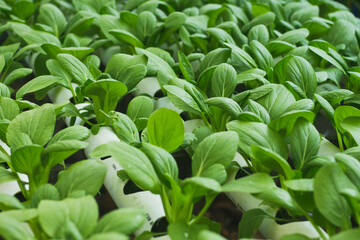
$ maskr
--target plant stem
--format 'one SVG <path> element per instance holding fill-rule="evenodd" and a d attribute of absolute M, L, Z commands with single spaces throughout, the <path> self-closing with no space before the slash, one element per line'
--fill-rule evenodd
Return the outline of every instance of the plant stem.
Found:
<path fill-rule="evenodd" d="M 340 132 L 339 133 L 338 129 L 336 129 L 338 142 L 340 150 L 341 150 L 342 153 L 344 150 L 342 139 Z"/>
<path fill-rule="evenodd" d="M 160 195 L 163 205 L 166 217 L 170 223 L 172 220 L 172 208 L 167 194 L 166 190 L 164 186 L 162 186 L 162 193 L 161 191 Z"/>
<path fill-rule="evenodd" d="M 206 201 L 205 205 L 200 212 L 189 224 L 189 225 L 193 225 L 197 223 L 206 212 L 211 205 L 215 198 L 218 194 L 213 194 L 215 195 L 210 196 Z"/>
<path fill-rule="evenodd" d="M 323 233 L 320 228 L 315 222 L 311 216 L 298 204 L 297 205 L 297 206 L 306 218 L 313 226 L 318 233 L 320 237 L 320 239 L 325 240 L 327 239 Z"/>
<path fill-rule="evenodd" d="M 207 126 L 212 129 L 212 127 L 208 120 L 203 113 L 201 113 L 201 117 L 206 126 Z"/>

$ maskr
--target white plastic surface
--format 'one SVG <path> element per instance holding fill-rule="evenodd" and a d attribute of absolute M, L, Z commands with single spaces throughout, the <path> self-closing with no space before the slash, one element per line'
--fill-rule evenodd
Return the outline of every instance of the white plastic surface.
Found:
<path fill-rule="evenodd" d="M 148 77 L 141 80 L 136 87 L 137 88 L 140 90 L 134 92 L 135 95 L 146 94 L 147 94 L 153 97 L 157 91 L 161 89 L 161 88 L 156 77 Z"/>
<path fill-rule="evenodd" d="M 50 99 L 53 103 L 57 103 L 69 100 L 72 96 L 73 98 L 71 91 L 61 86 L 56 86 L 56 87 L 48 91 L 48 95 Z"/>
<path fill-rule="evenodd" d="M 182 110 L 178 108 L 172 103 L 168 97 L 164 97 L 160 98 L 156 100 L 154 105 L 154 109 L 163 108 L 165 108 L 170 109 L 175 111 L 179 114 L 184 111 L 182 111 Z"/>

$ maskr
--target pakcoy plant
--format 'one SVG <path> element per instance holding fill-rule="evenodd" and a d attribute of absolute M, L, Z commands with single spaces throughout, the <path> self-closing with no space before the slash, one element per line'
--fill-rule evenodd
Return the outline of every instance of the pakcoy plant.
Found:
<path fill-rule="evenodd" d="M 7 125 L 5 121 L 2 125 L 2 140 L 10 149 L 10 155 L 5 150 L 1 151 L 1 162 L 5 163 L 11 170 L 7 175 L 6 181 L 12 180 L 16 180 L 25 199 L 30 200 L 37 189 L 41 186 L 48 183 L 51 169 L 58 164 L 64 163 L 64 160 L 79 150 L 86 147 L 87 143 L 83 141 L 91 134 L 87 128 L 80 126 L 75 126 L 63 129 L 53 136 L 56 119 L 56 115 L 62 107 L 58 108 L 50 104 L 46 104 L 42 106 L 20 113 L 14 102 L 10 100 L 6 101 L 2 98 L 2 109 L 7 115 L 5 119 L 12 120 Z M 28 178 L 28 182 L 25 182 L 19 178 L 19 173 L 25 174 Z M 12 108 L 9 109 L 8 103 L 12 103 Z M 2 166 L 1 168 L 3 173 L 7 171 Z"/>
<path fill-rule="evenodd" d="M 7 224 L 2 224 L 0 236 L 6 239 L 66 239 L 70 238 L 79 239 L 126 239 L 145 222 L 145 214 L 139 209 L 120 209 L 105 215 L 99 220 L 99 209 L 94 197 L 99 191 L 105 177 L 107 169 L 103 163 L 95 160 L 83 160 L 62 171 L 55 185 L 47 184 L 42 185 L 36 189 L 31 198 L 27 201 L 22 203 L 15 197 L 5 194 L 0 194 L 1 210 L 0 217 L 0 221 Z M 23 227 L 26 223 L 30 227 L 31 231 Z"/>

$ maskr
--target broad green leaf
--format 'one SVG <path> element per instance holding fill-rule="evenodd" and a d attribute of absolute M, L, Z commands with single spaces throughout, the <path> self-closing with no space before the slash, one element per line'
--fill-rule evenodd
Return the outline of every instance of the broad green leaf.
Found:
<path fill-rule="evenodd" d="M 233 65 L 236 69 L 237 71 L 241 71 L 248 70 L 253 68 L 257 68 L 257 65 L 253 58 L 245 51 L 234 44 L 229 43 L 225 43 L 225 45 L 231 49 L 231 61 L 232 59 L 231 65 Z"/>
<path fill-rule="evenodd" d="M 269 126 L 278 132 L 282 133 L 283 136 L 286 137 L 290 136 L 291 134 L 296 121 L 300 118 L 303 118 L 312 123 L 314 121 L 315 115 L 313 112 L 306 110 L 295 110 L 287 112 L 274 120 L 269 124 Z"/>
<path fill-rule="evenodd" d="M 314 6 L 310 5 L 305 7 L 304 7 L 293 13 L 290 18 L 291 22 L 292 22 L 296 21 L 301 23 L 302 24 L 314 17 L 318 17 L 319 15 L 319 8 L 318 6 Z"/>
<path fill-rule="evenodd" d="M 344 129 L 343 129 L 341 124 L 343 121 L 345 119 L 349 117 L 360 117 L 360 110 L 357 109 L 357 108 L 350 106 L 340 106 L 336 108 L 334 114 L 334 118 L 336 127 L 341 131 L 339 132 L 343 132 L 346 130 Z"/>
<path fill-rule="evenodd" d="M 9 171 L 8 171 L 4 168 L 0 166 L 0 184 L 11 181 L 17 180 L 17 178 L 15 174 Z"/>
<path fill-rule="evenodd" d="M 84 197 L 80 198 L 68 198 L 63 201 L 66 205 L 69 210 L 69 218 L 75 225 L 81 234 L 84 237 L 89 235 L 92 231 L 95 226 L 96 226 L 99 215 L 97 203 L 94 197 L 88 195 Z"/>
<path fill-rule="evenodd" d="M 227 113 L 234 119 L 238 118 L 237 117 L 242 111 L 241 107 L 233 100 L 231 98 L 219 97 L 215 97 L 207 99 L 203 102 L 209 105 L 218 107 L 222 109 Z"/>
<path fill-rule="evenodd" d="M 196 177 L 192 177 L 186 178 L 183 182 L 183 190 L 186 194 L 190 194 L 195 188 L 195 196 L 197 196 L 202 195 L 210 190 L 218 193 L 222 191 L 222 190 L 221 186 L 219 182 L 213 179 L 200 176 L 194 176 Z"/>
<path fill-rule="evenodd" d="M 275 119 L 283 115 L 286 111 L 292 104 L 296 102 L 294 97 L 292 93 L 282 85 L 278 84 L 268 84 L 259 87 L 253 90 L 250 95 L 250 99 L 255 101 L 260 104 L 269 112 L 271 119 Z"/>
<path fill-rule="evenodd" d="M 28 18 L 35 12 L 36 8 L 35 4 L 31 1 L 27 0 L 20 0 L 13 3 L 12 10 L 13 14 L 14 14 L 21 19 L 27 20 L 26 19 Z"/>
<path fill-rule="evenodd" d="M 265 71 L 267 71 L 267 69 L 273 67 L 274 64 L 272 55 L 270 53 L 261 43 L 256 40 L 254 40 L 250 42 L 250 46 L 252 53 L 252 55 L 257 64 L 259 68 Z"/>
<path fill-rule="evenodd" d="M 61 198 L 60 199 L 60 194 L 56 187 L 54 185 L 48 184 L 44 184 L 37 188 L 37 189 L 33 195 L 32 196 L 30 206 L 33 208 L 37 208 L 39 204 L 42 200 L 55 200 L 59 201 Z"/>
<path fill-rule="evenodd" d="M 270 149 L 269 148 L 256 145 L 252 145 L 251 148 L 252 154 L 254 159 L 258 162 L 262 164 L 266 167 L 277 172 L 282 175 L 287 179 L 291 179 L 295 176 L 295 172 L 291 169 L 291 167 L 287 161 L 282 157 Z"/>
<path fill-rule="evenodd" d="M 49 75 L 44 75 L 35 78 L 28 82 L 19 89 L 16 94 L 16 99 L 22 98 L 25 95 L 29 93 L 35 92 L 49 87 L 53 85 L 58 84 L 62 81 L 62 79 L 58 77 Z"/>
<path fill-rule="evenodd" d="M 289 80 L 294 83 L 299 87 L 301 88 L 308 98 L 312 98 L 315 92 L 317 86 L 317 82 L 315 73 L 312 67 L 308 61 L 301 57 L 295 56 L 288 62 L 287 68 L 287 72 Z"/>
<path fill-rule="evenodd" d="M 150 161 L 145 154 L 136 148 L 122 142 L 111 142 L 104 145 L 97 147 L 91 154 L 92 157 L 97 157 L 112 156 L 120 165 L 126 172 L 132 181 L 141 188 L 145 190 L 149 190 L 154 193 L 160 193 L 160 181 L 153 166 Z"/>
<path fill-rule="evenodd" d="M 84 140 L 88 138 L 90 134 L 90 132 L 86 127 L 80 126 L 70 126 L 56 133 L 52 139 L 50 141 L 47 146 L 49 146 L 57 142 L 67 140 Z"/>
<path fill-rule="evenodd" d="M 325 99 L 332 105 L 338 104 L 346 98 L 348 98 L 354 94 L 352 91 L 345 89 L 333 89 L 335 90 L 324 91 L 318 92 L 318 96 L 319 95 Z"/>
<path fill-rule="evenodd" d="M 269 40 L 269 32 L 265 25 L 261 24 L 259 25 L 257 25 L 251 28 L 248 34 L 248 38 L 249 42 L 256 40 L 263 44 L 267 44 Z"/>
<path fill-rule="evenodd" d="M 213 28 L 209 28 L 206 30 L 208 34 L 209 34 L 215 38 L 216 38 L 219 43 L 222 44 L 226 42 L 230 43 L 235 44 L 235 42 L 231 36 L 225 30 L 215 27 Z"/>
<path fill-rule="evenodd" d="M 24 77 L 29 75 L 34 71 L 30 68 L 19 68 L 10 72 L 5 78 L 3 83 L 8 86 L 16 80 Z"/>
<path fill-rule="evenodd" d="M 144 211 L 142 209 L 128 208 L 123 208 L 125 209 L 120 209 L 112 211 L 101 218 L 92 233 L 112 233 L 110 232 L 121 233 L 127 235 L 131 234 L 142 226 L 146 220 Z"/>
<path fill-rule="evenodd" d="M 199 67 L 199 71 L 200 73 L 207 69 L 208 68 L 215 65 L 218 65 L 227 61 L 231 54 L 231 50 L 227 48 L 218 48 L 214 50 L 205 55 L 205 56 L 202 60 Z"/>
<path fill-rule="evenodd" d="M 171 238 L 171 239 L 175 240 L 179 240 L 188 239 L 188 235 L 189 227 L 187 224 L 180 222 L 172 222 L 174 223 L 170 223 L 168 227 L 168 233 Z"/>
<path fill-rule="evenodd" d="M 284 208 L 294 215 L 302 215 L 302 213 L 298 206 L 298 205 L 289 192 L 281 188 L 271 188 L 264 191 L 257 195 L 255 196 L 260 199 L 264 200 L 264 203 L 269 205 L 272 207 L 277 208 L 281 207 Z"/>
<path fill-rule="evenodd" d="M 129 90 L 133 89 L 146 75 L 147 73 L 147 69 L 145 65 L 143 64 L 136 64 L 125 69 L 125 70 L 118 73 L 117 78 L 118 80 L 126 85 L 128 89 Z"/>
<path fill-rule="evenodd" d="M 75 82 L 81 85 L 86 81 L 89 79 L 92 79 L 92 76 L 90 72 L 86 66 L 79 60 L 75 57 L 71 55 L 67 54 L 57 54 L 57 59 L 66 72 L 72 77 Z"/>
<path fill-rule="evenodd" d="M 359 124 L 360 117 L 348 117 L 341 121 L 340 125 L 342 129 L 351 134 L 357 145 L 360 146 L 360 131 L 359 133 L 360 127 L 360 122 Z"/>
<path fill-rule="evenodd" d="M 345 44 L 346 45 L 350 43 L 355 37 L 355 29 L 354 25 L 345 20 L 339 20 L 334 23 L 334 24 L 324 37 L 324 39 L 331 43 L 332 45 L 337 46 L 341 44 Z"/>
<path fill-rule="evenodd" d="M 293 130 L 290 136 L 290 142 L 292 159 L 296 168 L 301 170 L 304 165 L 309 162 L 312 158 L 316 156 L 320 147 L 320 136 L 318 132 L 314 126 L 308 121 L 300 117 L 296 122 L 294 126 Z"/>
<path fill-rule="evenodd" d="M 93 234 L 87 239 L 90 240 L 128 240 L 129 238 L 128 236 L 120 233 L 110 232 L 108 233 Z"/>
<path fill-rule="evenodd" d="M 39 10 L 38 22 L 45 24 L 49 26 L 53 29 L 55 36 L 60 37 L 61 34 L 65 29 L 67 23 L 65 17 L 59 8 L 52 4 L 42 4 Z"/>
<path fill-rule="evenodd" d="M 123 79 L 119 79 L 119 77 L 124 75 L 127 71 L 129 75 L 128 69 L 132 67 L 132 66 L 141 65 L 146 65 L 148 60 L 146 56 L 144 55 L 133 56 L 126 54 L 119 53 L 112 56 L 107 64 L 104 72 L 110 74 L 112 78 L 121 80 Z"/>
<path fill-rule="evenodd" d="M 272 12 L 269 12 L 265 13 L 256 17 L 252 20 L 246 24 L 242 27 L 242 31 L 246 32 L 253 27 L 257 25 L 262 24 L 267 26 L 272 24 L 276 17 L 276 15 Z"/>
<path fill-rule="evenodd" d="M 41 201 L 38 208 L 39 216 L 39 222 L 41 226 L 45 233 L 51 237 L 56 237 L 58 233 L 59 235 L 59 230 L 64 226 L 69 217 L 69 209 L 65 203 L 65 202 L 56 201 L 48 200 L 45 200 Z"/>
<path fill-rule="evenodd" d="M 166 174 L 176 180 L 178 179 L 178 168 L 177 164 L 175 160 L 170 153 L 165 150 L 161 148 L 148 143 L 142 143 L 142 147 L 141 149 L 147 156 L 151 162 L 161 181 L 166 183 L 166 181 L 164 177 L 162 177 Z"/>
<path fill-rule="evenodd" d="M 191 112 L 195 114 L 199 114 L 202 112 L 201 111 L 198 105 L 195 100 L 191 97 L 191 95 L 181 88 L 177 87 L 178 86 L 165 85 L 164 88 L 166 91 L 169 98 L 174 105 L 181 110 Z"/>
<path fill-rule="evenodd" d="M 360 233 L 360 229 L 349 229 L 351 230 L 346 230 L 339 233 L 335 235 L 331 236 L 330 240 L 341 240 L 345 239 L 350 240 L 357 240 Z"/>
<path fill-rule="evenodd" d="M 13 167 L 17 172 L 24 173 L 29 175 L 33 175 L 40 166 L 41 164 L 41 155 L 43 150 L 42 146 L 37 145 L 33 144 L 35 145 L 25 145 L 17 147 L 15 151 L 13 151 L 12 156 L 12 160 L 11 160 Z"/>
<path fill-rule="evenodd" d="M 288 155 L 287 147 L 285 142 L 281 135 L 263 123 L 255 122 L 241 121 L 238 120 L 230 122 L 226 125 L 228 130 L 234 131 L 238 133 L 239 137 L 239 148 L 249 156 L 253 156 L 251 149 L 253 145 L 265 147 L 280 155 L 282 158 L 287 159 Z"/>
<path fill-rule="evenodd" d="M 125 95 L 127 91 L 126 85 L 118 81 L 111 79 L 105 79 L 101 80 L 95 81 L 87 85 L 84 91 L 84 94 L 89 97 L 93 100 L 94 108 L 98 123 L 107 123 L 107 117 L 103 114 L 115 110 L 117 104 L 121 97 Z"/>
<path fill-rule="evenodd" d="M 85 194 L 89 194 L 95 196 L 98 192 L 103 183 L 107 171 L 107 167 L 101 162 L 94 160 L 84 160 L 74 164 L 69 168 L 63 172 L 55 185 L 59 191 L 62 198 L 70 197 L 70 196 L 78 194 L 82 192 Z"/>
<path fill-rule="evenodd" d="M 291 44 L 296 44 L 306 39 L 309 34 L 309 32 L 308 30 L 304 28 L 299 28 L 301 29 L 298 29 L 286 32 L 283 34 L 278 38 L 275 40 L 280 41 L 287 42 Z"/>
<path fill-rule="evenodd" d="M 223 165 L 226 167 L 233 159 L 235 155 L 238 143 L 238 135 L 234 132 L 221 132 L 212 134 L 204 139 L 197 147 L 193 156 L 192 166 L 192 170 L 193 176 L 201 176 L 202 172 L 207 169 L 213 165 L 218 163 Z"/>
<path fill-rule="evenodd" d="M 148 97 L 144 96 L 138 96 L 133 99 L 130 102 L 127 108 L 127 114 L 134 122 L 136 119 L 143 118 L 148 118 L 153 111 L 154 109 L 154 104 L 152 100 Z"/>
<path fill-rule="evenodd" d="M 164 23 L 164 25 L 166 28 L 173 29 L 179 29 L 186 21 L 187 16 L 184 13 L 180 12 L 174 12 L 170 14 L 169 15 L 166 19 Z"/>
<path fill-rule="evenodd" d="M 335 157 L 336 161 L 340 163 L 344 166 L 343 170 L 347 176 L 358 189 L 360 189 L 360 164 L 358 160 L 354 157 L 350 155 L 347 155 L 350 153 L 345 154 L 341 153 L 337 153 Z M 346 151 L 351 151 L 352 148 Z"/>
<path fill-rule="evenodd" d="M 252 100 L 249 100 L 248 105 L 248 109 L 249 111 L 254 113 L 260 117 L 263 121 L 265 124 L 269 124 L 271 120 L 270 121 L 270 116 L 266 109 L 263 106 L 256 102 Z"/>
<path fill-rule="evenodd" d="M 127 143 L 138 142 L 140 141 L 139 136 L 139 132 L 134 122 L 126 115 L 122 113 L 118 112 L 111 112 L 109 113 L 110 117 L 110 124 L 113 129 L 120 140 L 121 140 Z"/>
<path fill-rule="evenodd" d="M 147 130 L 149 141 L 152 144 L 160 147 L 170 152 L 175 150 L 182 144 L 184 137 L 184 125 L 182 120 L 179 114 L 172 110 L 164 108 L 159 108 L 150 115 L 147 125 Z"/>
<path fill-rule="evenodd" d="M 287 42 L 281 41 L 275 41 L 275 40 L 266 44 L 266 47 L 270 53 L 271 53 L 274 58 L 279 56 L 284 55 L 294 49 L 295 49 L 295 45 L 291 44 Z"/>
<path fill-rule="evenodd" d="M 345 71 L 341 64 L 336 61 L 333 57 L 328 54 L 323 50 L 319 48 L 311 46 L 309 46 L 309 49 L 319 56 L 324 59 L 337 68 L 343 72 L 345 72 Z"/>
<path fill-rule="evenodd" d="M 268 84 L 269 83 L 267 79 L 265 79 L 266 73 L 266 72 L 260 69 L 256 68 L 252 69 L 250 69 L 242 72 L 237 75 L 237 83 L 244 83 L 248 81 L 252 81 L 257 80 L 264 84 Z"/>
<path fill-rule="evenodd" d="M 211 85 L 212 92 L 215 97 L 230 97 L 234 91 L 236 86 L 236 72 L 234 68 L 230 65 L 225 63 L 221 63 L 223 64 L 218 65 L 212 76 Z"/>
<path fill-rule="evenodd" d="M 138 19 L 136 27 L 136 32 L 138 36 L 140 36 L 141 39 L 143 39 L 148 36 L 151 36 L 156 27 L 157 21 L 155 15 L 151 12 L 147 11 L 143 11 L 138 15 Z"/>
<path fill-rule="evenodd" d="M 55 124 L 55 116 L 54 107 L 51 105 L 44 105 L 42 106 L 22 113 L 16 116 L 13 121 L 9 124 L 6 135 L 7 141 L 9 146 L 14 149 L 18 147 L 17 142 L 19 135 L 26 134 L 30 139 L 33 144 L 37 144 L 43 147 L 51 138 L 54 130 Z"/>
<path fill-rule="evenodd" d="M 32 29 L 28 26 L 24 24 L 12 22 L 11 25 L 13 31 L 23 39 L 24 39 L 26 43 L 30 45 L 33 44 L 38 44 L 40 45 L 44 43 L 52 43 L 58 46 L 61 46 L 61 44 L 57 37 L 49 33 L 35 30 Z M 35 49 L 40 49 L 40 47 L 36 47 Z"/>
<path fill-rule="evenodd" d="M 129 32 L 125 31 L 126 30 L 115 29 L 108 32 L 111 34 L 117 39 L 122 42 L 129 44 L 134 47 L 136 47 L 143 48 L 144 46 L 142 42 L 135 36 Z"/>
<path fill-rule="evenodd" d="M 174 71 L 168 63 L 158 56 L 151 52 L 147 50 L 139 48 L 136 48 L 136 53 L 139 54 L 143 54 L 147 56 L 148 58 L 148 63 L 147 67 L 149 72 L 149 69 L 153 69 L 156 74 L 159 70 L 160 70 L 164 72 L 167 76 L 171 78 L 173 77 L 177 77 Z"/>
<path fill-rule="evenodd" d="M 179 51 L 178 52 L 179 66 L 182 73 L 185 79 L 190 82 L 194 82 L 195 81 L 195 77 L 193 68 L 188 59 L 183 52 Z"/>
<path fill-rule="evenodd" d="M 314 179 L 295 179 L 291 180 L 288 180 L 284 182 L 285 186 L 290 189 L 294 191 L 309 192 L 313 192 L 314 190 Z"/>
<path fill-rule="evenodd" d="M 21 222 L 11 217 L 7 216 L 1 216 L 0 214 L 0 236 L 4 238 L 5 239 L 13 240 L 17 239 L 28 240 L 32 240 L 34 239 L 30 232 L 28 231 L 23 227 Z"/>
<path fill-rule="evenodd" d="M 206 240 L 210 239 L 215 240 L 225 240 L 225 238 L 218 234 L 209 230 L 202 230 L 202 232 L 201 230 L 197 236 L 197 239 L 200 240 Z"/>
<path fill-rule="evenodd" d="M 305 98 L 307 99 L 300 99 L 300 100 L 295 102 L 288 107 L 286 111 L 288 112 L 293 111 L 300 110 L 311 111 L 313 110 L 315 105 L 313 101 L 309 99 Z"/>
<path fill-rule="evenodd" d="M 20 201 L 15 197 L 4 193 L 0 193 L 0 210 L 5 211 L 5 210 L 20 209 L 24 209 L 24 207 Z"/>
<path fill-rule="evenodd" d="M 222 186 L 223 191 L 226 192 L 235 192 L 254 193 L 260 193 L 266 190 L 267 189 L 274 188 L 275 184 L 273 180 L 268 174 L 264 173 L 255 173 L 248 176 L 243 177 L 229 182 Z"/>
<path fill-rule="evenodd" d="M 350 207 L 348 203 L 344 197 L 340 193 L 341 190 L 345 188 L 356 189 L 354 185 L 350 181 L 343 172 L 340 166 L 336 163 L 328 163 L 320 169 L 317 173 L 315 177 L 314 188 L 314 197 L 315 203 L 317 208 L 324 217 L 330 222 L 336 226 L 341 227 L 346 226 L 351 213 Z"/>
<path fill-rule="evenodd" d="M 227 179 L 227 174 L 225 166 L 221 164 L 215 163 L 217 164 L 212 165 L 208 168 L 203 171 L 201 175 L 202 177 L 206 178 L 210 178 L 215 180 L 221 184 L 223 184 Z"/>
<path fill-rule="evenodd" d="M 238 237 L 241 238 L 253 238 L 255 234 L 258 230 L 260 226 L 264 219 L 268 217 L 268 214 L 261 209 L 260 208 L 256 208 L 245 212 L 242 216 L 240 223 L 239 221 L 238 230 L 239 228 Z"/>
<path fill-rule="evenodd" d="M 74 21 L 70 21 L 73 19 L 70 19 L 67 25 L 67 27 L 65 31 L 66 34 L 69 35 L 69 33 L 73 33 L 79 36 L 83 35 L 91 26 L 95 19 L 95 17 L 93 16 L 83 16 L 77 15 L 80 17 L 78 18 L 74 18 L 73 17 Z"/>
<path fill-rule="evenodd" d="M 327 116 L 332 123 L 334 122 L 334 112 L 335 112 L 333 108 L 329 102 L 325 99 L 324 98 L 317 94 L 314 95 L 314 96 L 316 100 L 324 110 Z"/>
<path fill-rule="evenodd" d="M 20 209 L 5 211 L 3 211 L 0 215 L 5 216 L 7 216 L 19 221 L 24 222 L 25 222 L 36 219 L 38 217 L 38 213 L 37 209 L 33 209 L 29 208 L 31 209 Z"/>

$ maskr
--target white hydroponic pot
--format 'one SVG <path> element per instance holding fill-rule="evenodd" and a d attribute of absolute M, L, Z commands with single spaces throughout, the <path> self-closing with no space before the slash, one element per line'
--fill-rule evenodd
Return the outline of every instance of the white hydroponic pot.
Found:
<path fill-rule="evenodd" d="M 155 221 L 161 217 L 165 216 L 161 199 L 159 195 L 152 194 L 151 192 L 147 191 L 138 192 L 129 194 L 124 194 L 124 187 L 127 181 L 122 179 L 117 176 L 117 172 L 123 168 L 112 158 L 108 158 L 102 161 L 107 165 L 108 169 L 106 177 L 104 181 L 104 185 L 116 204 L 119 208 L 126 207 L 132 207 L 139 208 L 145 210 L 146 214 L 146 223 L 136 232 L 139 234 L 146 230 L 150 230 Z M 89 144 L 84 153 L 88 156 L 97 146 L 104 144 L 111 141 L 119 141 L 118 137 L 115 134 L 109 127 L 101 127 L 97 135 L 91 134 L 87 141 Z"/>
<path fill-rule="evenodd" d="M 73 96 L 70 90 L 65 88 L 62 86 L 57 86 L 48 91 L 48 96 L 53 103 L 58 103 L 62 102 L 67 101 L 73 97 Z M 73 84 L 73 88 L 74 87 L 77 85 Z"/>
<path fill-rule="evenodd" d="M 175 106 L 170 100 L 167 96 L 165 97 L 160 98 L 156 100 L 155 100 L 154 104 L 154 108 L 155 110 L 159 108 L 165 108 L 176 111 L 179 115 L 183 111 Z"/>
<path fill-rule="evenodd" d="M 156 77 L 146 77 L 139 82 L 136 87 L 139 90 L 134 92 L 134 93 L 137 97 L 137 95 L 146 94 L 152 97 L 154 97 L 155 93 L 159 90 L 161 89 L 161 88 Z"/>
<path fill-rule="evenodd" d="M 281 225 L 277 223 L 274 219 L 265 218 L 259 228 L 259 230 L 266 239 L 271 239 L 275 240 L 279 239 L 285 235 L 298 233 L 305 235 L 310 238 L 320 238 L 318 233 L 309 221 L 294 222 Z M 235 193 L 225 193 L 231 200 L 240 210 L 244 212 L 252 209 L 259 208 L 263 210 L 270 215 L 275 217 L 277 210 L 265 205 L 262 205 L 262 200 L 256 198 L 250 194 L 246 193 Z M 247 167 L 246 161 L 238 152 L 233 160 L 238 162 L 242 167 Z M 329 148 L 334 150 L 331 143 L 327 141 L 322 141 L 322 145 L 326 145 L 321 147 L 320 146 L 320 150 L 325 148 Z M 324 232 L 325 236 L 327 234 Z"/>

